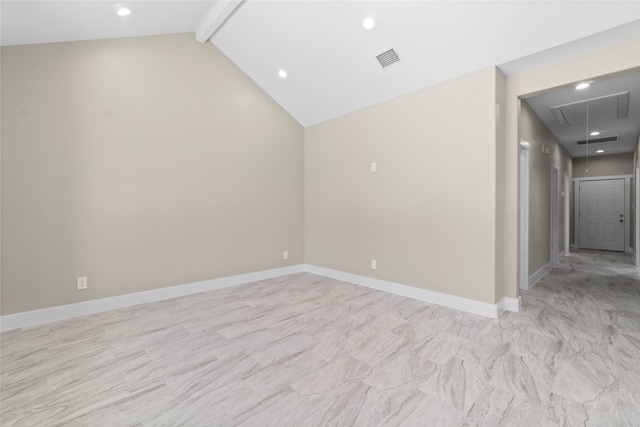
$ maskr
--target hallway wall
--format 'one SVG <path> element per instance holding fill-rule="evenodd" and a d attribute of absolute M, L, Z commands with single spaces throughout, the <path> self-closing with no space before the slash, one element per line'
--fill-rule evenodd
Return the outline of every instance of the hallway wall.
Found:
<path fill-rule="evenodd" d="M 520 137 L 531 144 L 530 159 L 529 253 L 529 275 L 530 277 L 551 260 L 550 246 L 551 220 L 551 169 L 553 165 L 559 167 L 558 186 L 559 195 L 558 238 L 557 246 L 559 252 L 564 251 L 564 198 L 561 193 L 562 192 L 564 173 L 568 173 L 570 180 L 572 175 L 572 165 L 570 155 L 528 104 L 525 100 L 522 104 L 519 123 L 520 129 Z M 549 155 L 542 152 L 543 145 L 549 148 Z"/>
<path fill-rule="evenodd" d="M 574 158 L 572 161 L 574 173 L 574 178 L 595 177 L 601 176 L 622 175 L 633 174 L 633 165 L 634 153 L 624 153 L 618 154 L 599 156 L 590 156 L 588 160 L 588 172 L 586 172 L 587 166 L 587 161 L 586 157 Z"/>

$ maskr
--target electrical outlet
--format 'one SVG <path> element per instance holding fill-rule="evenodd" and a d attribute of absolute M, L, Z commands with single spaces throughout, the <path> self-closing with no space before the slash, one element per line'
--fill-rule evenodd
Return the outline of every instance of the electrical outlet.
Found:
<path fill-rule="evenodd" d="M 82 290 L 87 289 L 88 285 L 88 280 L 86 276 L 82 277 L 78 277 L 77 280 L 77 288 L 78 290 Z"/>
<path fill-rule="evenodd" d="M 370 170 L 372 174 L 373 173 L 377 172 L 377 164 L 374 162 L 372 162 L 370 166 Z"/>
<path fill-rule="evenodd" d="M 371 262 L 371 269 L 376 270 L 377 268 L 377 261 L 374 259 L 372 259 Z"/>
<path fill-rule="evenodd" d="M 289 255 L 288 256 L 288 251 L 283 251 L 283 259 L 286 260 L 288 259 Z"/>

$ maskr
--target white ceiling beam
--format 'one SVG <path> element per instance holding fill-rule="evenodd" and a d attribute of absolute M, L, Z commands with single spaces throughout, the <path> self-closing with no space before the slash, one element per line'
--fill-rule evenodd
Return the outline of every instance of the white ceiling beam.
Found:
<path fill-rule="evenodd" d="M 219 0 L 208 15 L 203 20 L 198 27 L 196 31 L 196 38 L 198 41 L 203 43 L 210 39 L 215 33 L 244 0 Z"/>

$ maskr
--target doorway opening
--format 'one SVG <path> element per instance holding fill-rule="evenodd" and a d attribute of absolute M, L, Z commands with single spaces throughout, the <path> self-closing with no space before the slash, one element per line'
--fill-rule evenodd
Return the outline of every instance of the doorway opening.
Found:
<path fill-rule="evenodd" d="M 518 95 L 519 177 L 518 192 L 519 257 L 526 259 L 518 259 L 518 289 L 529 289 L 555 265 L 560 264 L 562 256 L 571 256 L 572 249 L 589 249 L 580 244 L 578 189 L 577 179 L 584 180 L 602 177 L 610 178 L 627 174 L 623 212 L 616 212 L 614 221 L 603 224 L 601 234 L 605 240 L 609 239 L 614 225 L 626 227 L 621 234 L 625 240 L 622 246 L 610 247 L 594 247 L 594 249 L 617 250 L 630 253 L 635 250 L 635 257 L 630 262 L 640 266 L 640 209 L 631 210 L 640 200 L 640 184 L 632 188 L 631 184 L 640 183 L 640 161 L 635 164 L 631 161 L 637 140 L 640 104 L 632 95 L 640 92 L 640 68 L 592 78 L 595 83 L 587 91 L 577 91 L 574 83 Z M 526 160 L 521 143 L 524 139 L 530 144 L 530 164 Z M 634 123 L 633 134 L 626 134 L 626 124 Z M 523 203 L 525 198 L 530 201 L 528 206 Z M 530 274 L 529 281 L 525 280 L 525 274 Z"/>

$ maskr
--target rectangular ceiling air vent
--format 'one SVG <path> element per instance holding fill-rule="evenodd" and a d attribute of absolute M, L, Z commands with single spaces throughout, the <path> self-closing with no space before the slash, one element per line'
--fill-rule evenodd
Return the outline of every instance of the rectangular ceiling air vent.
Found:
<path fill-rule="evenodd" d="M 400 57 L 394 49 L 389 49 L 389 50 L 378 55 L 376 57 L 382 67 L 382 68 L 386 68 L 400 61 Z"/>
<path fill-rule="evenodd" d="M 601 138 L 597 138 L 588 140 L 588 143 L 591 144 L 609 142 L 618 141 L 619 137 L 620 136 L 614 136 Z M 580 140 L 576 142 L 579 145 L 583 145 L 587 143 L 587 140 Z"/>

